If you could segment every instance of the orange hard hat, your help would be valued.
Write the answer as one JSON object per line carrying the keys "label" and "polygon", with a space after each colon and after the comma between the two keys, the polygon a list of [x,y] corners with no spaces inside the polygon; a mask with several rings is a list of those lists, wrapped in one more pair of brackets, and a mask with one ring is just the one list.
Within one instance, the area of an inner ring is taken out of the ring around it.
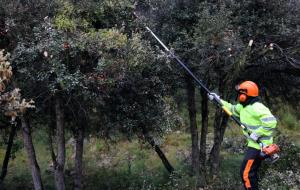
{"label": "orange hard hat", "polygon": [[239,93],[246,94],[248,96],[255,97],[259,96],[259,91],[258,87],[254,82],[250,81],[246,81],[242,82],[242,83],[238,85],[237,89]]}

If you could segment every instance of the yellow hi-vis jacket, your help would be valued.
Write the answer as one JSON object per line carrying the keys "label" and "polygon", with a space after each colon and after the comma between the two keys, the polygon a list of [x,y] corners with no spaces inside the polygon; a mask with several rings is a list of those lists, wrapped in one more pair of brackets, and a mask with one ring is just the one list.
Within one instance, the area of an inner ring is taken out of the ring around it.
{"label": "yellow hi-vis jacket", "polygon": [[[272,135],[275,128],[276,128],[277,122],[276,118],[274,117],[270,111],[266,106],[259,102],[256,102],[252,104],[250,104],[244,107],[240,104],[233,105],[223,100],[221,100],[224,106],[228,108],[235,116],[239,117],[240,121],[247,126],[247,127],[250,131],[255,133],[260,137],[259,139],[263,144],[265,146],[269,145],[273,143],[273,139]],[[257,149],[261,149],[260,145],[249,137],[249,135],[244,131],[242,132],[248,137],[247,140],[247,146],[250,147]]]}

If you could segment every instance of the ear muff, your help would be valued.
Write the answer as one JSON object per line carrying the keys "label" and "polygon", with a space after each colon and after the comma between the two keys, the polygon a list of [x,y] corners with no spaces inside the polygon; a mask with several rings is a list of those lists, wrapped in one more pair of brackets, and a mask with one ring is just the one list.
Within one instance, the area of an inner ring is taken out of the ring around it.
{"label": "ear muff", "polygon": [[239,102],[245,102],[247,98],[247,95],[245,94],[239,94],[238,98]]}

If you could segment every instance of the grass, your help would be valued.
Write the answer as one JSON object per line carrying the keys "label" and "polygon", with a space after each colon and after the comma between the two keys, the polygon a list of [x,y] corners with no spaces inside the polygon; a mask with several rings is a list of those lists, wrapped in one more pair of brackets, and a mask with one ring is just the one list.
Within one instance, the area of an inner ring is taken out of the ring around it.
{"label": "grass", "polygon": [[210,180],[211,188],[212,189],[224,190],[228,190],[239,189],[241,186],[239,170],[240,172],[240,165],[242,161],[243,157],[243,154],[230,154],[226,152],[222,152],[221,155],[222,160],[220,164],[219,175],[214,178]]}
{"label": "grass", "polygon": [[275,113],[278,115],[279,121],[280,126],[281,126],[286,129],[291,130],[299,130],[300,128],[300,116],[298,112],[290,106],[281,106],[277,112]]}
{"label": "grass", "polygon": [[[176,131],[167,134],[161,144],[161,148],[179,175],[170,176],[164,167],[161,161],[154,150],[149,145],[138,140],[134,140],[130,142],[124,139],[116,143],[108,142],[102,139],[92,138],[87,139],[85,143],[84,156],[84,184],[86,188],[91,190],[102,189],[162,189],[166,190],[171,189],[195,189],[197,181],[197,179],[190,176],[190,153],[191,145],[190,134],[180,131]],[[244,154],[240,153],[233,153],[227,149],[223,148],[221,154],[221,159],[220,172],[217,178],[210,182],[209,189],[233,189],[240,186],[239,167]],[[23,148],[15,153],[15,159],[10,160],[8,173],[5,182],[7,189],[32,189],[32,182],[30,170],[28,166],[26,153]],[[47,147],[47,140],[45,140],[45,132],[42,130],[36,130],[33,134],[35,147],[37,155],[38,162],[40,166],[44,185],[47,190],[54,190],[54,178],[49,166],[51,163],[50,153]],[[230,122],[230,126],[226,131],[224,141],[224,145],[228,143],[236,147],[243,143],[243,137],[239,128]],[[72,177],[70,173],[74,166],[73,157],[74,147],[70,141],[70,135],[68,135],[66,149],[67,147],[66,176],[66,183],[67,189],[72,189]],[[300,133],[283,125],[279,125],[279,130],[300,147]],[[4,157],[5,146],[0,147],[0,157]],[[19,134],[17,144],[22,147],[21,137]],[[208,142],[211,142],[212,134],[210,131]]]}
{"label": "grass", "polygon": [[[144,188],[153,189],[164,186],[170,181],[168,173],[154,150],[146,143],[144,144],[136,139],[131,142],[124,140],[118,143],[108,143],[100,139],[92,138],[85,143],[84,164],[85,183],[86,189],[137,189]],[[11,159],[9,165],[8,173],[5,180],[5,186],[9,189],[32,189],[32,182],[30,170],[28,166],[26,150],[22,148],[15,155],[15,159]],[[41,169],[43,182],[46,189],[50,190],[55,189],[53,174],[50,169],[51,162],[50,151],[48,150],[47,141],[45,140],[43,131],[37,130],[33,135],[35,148],[38,162]],[[176,155],[178,151],[188,150],[190,146],[189,135],[184,133],[169,134],[161,147],[170,161],[175,167],[180,169],[184,168],[181,160],[186,153]],[[72,168],[74,163],[72,157],[73,145],[66,143],[66,179],[67,186],[70,190],[72,186],[72,178],[68,173]],[[3,146],[0,150],[0,155],[4,156],[5,150]],[[16,139],[21,139],[20,134]]]}

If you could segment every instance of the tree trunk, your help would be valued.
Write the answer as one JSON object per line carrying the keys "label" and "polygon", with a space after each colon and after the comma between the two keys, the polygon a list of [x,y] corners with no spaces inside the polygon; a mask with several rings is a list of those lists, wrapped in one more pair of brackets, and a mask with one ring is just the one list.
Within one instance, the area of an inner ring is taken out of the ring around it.
{"label": "tree trunk", "polygon": [[208,103],[207,92],[202,89],[201,90],[202,101],[201,103],[202,107],[201,105],[202,126],[201,131],[200,148],[200,165],[201,171],[205,171],[206,161],[206,144],[208,129],[208,113],[209,115],[208,107]]}
{"label": "tree trunk", "polygon": [[[17,126],[13,125],[11,125],[11,132],[10,130],[9,138],[6,150],[5,156],[3,161],[1,173],[0,180],[0,190],[4,189],[3,183],[6,176],[7,172],[8,165],[11,154],[11,150],[13,145],[13,141],[16,134],[17,128]],[[19,121],[18,124],[20,123]]]}
{"label": "tree trunk", "polygon": [[152,136],[150,136],[148,131],[145,126],[141,125],[140,127],[142,128],[142,132],[146,140],[154,149],[163,163],[165,167],[169,173],[173,173],[174,172],[174,168],[173,167],[168,160],[160,148],[155,142]]}
{"label": "tree trunk", "polygon": [[22,116],[21,118],[22,126],[22,132],[25,148],[27,152],[29,164],[31,168],[32,177],[33,179],[34,189],[37,190],[43,190],[43,186],[42,182],[40,169],[36,159],[35,149],[34,148],[32,140],[30,128],[30,124],[28,118],[26,118]]}
{"label": "tree trunk", "polygon": [[211,172],[214,177],[217,174],[220,162],[220,153],[221,145],[225,131],[228,120],[228,116],[223,114],[221,110],[219,108],[216,112],[216,114],[214,126],[214,144],[210,153],[210,158],[209,158],[211,165]]}
{"label": "tree trunk", "polygon": [[56,121],[56,134],[57,150],[56,165],[54,166],[55,172],[55,179],[56,189],[59,190],[65,190],[64,174],[65,156],[65,145],[64,126],[64,112],[62,106],[62,100],[58,97],[56,97],[55,105]]}
{"label": "tree trunk", "polygon": [[192,80],[188,75],[186,78],[187,87],[186,85],[188,103],[188,107],[190,123],[190,130],[192,141],[192,170],[193,174],[198,175],[199,175],[200,163],[199,159],[200,153],[198,142],[199,142],[197,125],[196,120],[196,115],[195,96],[195,88],[194,84]]}
{"label": "tree trunk", "polygon": [[[220,154],[221,146],[226,128],[226,127],[229,117],[223,113],[222,109],[218,108],[217,108],[215,116],[214,127],[214,143],[210,153],[209,159],[210,163],[210,170],[213,177],[217,175],[219,167],[220,161]],[[222,94],[226,97],[225,91],[225,87],[231,86],[225,81],[224,80],[225,76],[221,74],[219,75],[223,77],[220,77],[219,82],[219,90],[220,94]]]}
{"label": "tree trunk", "polygon": [[50,123],[48,127],[48,136],[49,148],[50,152],[53,165],[53,169],[54,168],[57,166],[56,157],[53,145],[53,139],[54,129],[56,125],[55,121],[51,119]]}
{"label": "tree trunk", "polygon": [[76,131],[75,138],[76,143],[75,152],[75,168],[74,185],[74,190],[82,190],[83,188],[83,152],[84,138],[85,126],[85,122],[82,122],[81,120],[80,125]]}

